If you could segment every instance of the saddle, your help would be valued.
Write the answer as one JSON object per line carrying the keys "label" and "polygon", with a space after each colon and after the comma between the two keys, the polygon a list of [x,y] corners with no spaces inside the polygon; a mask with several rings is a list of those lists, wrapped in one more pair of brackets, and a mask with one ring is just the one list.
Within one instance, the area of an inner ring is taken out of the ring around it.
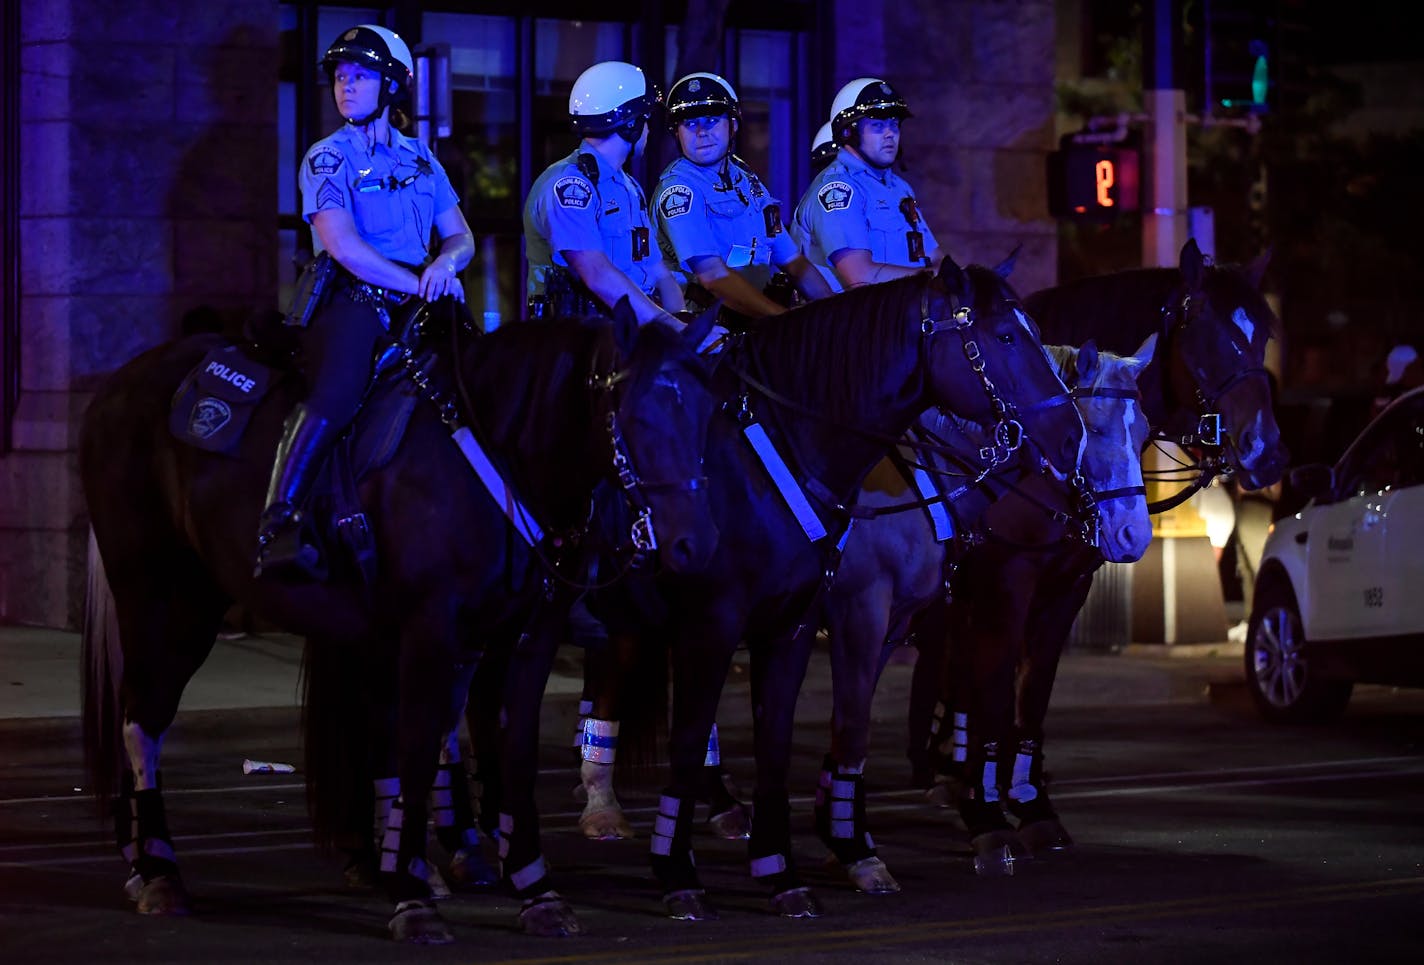
{"label": "saddle", "polygon": [[[303,511],[311,521],[313,533],[324,548],[340,550],[328,558],[344,558],[368,586],[375,579],[375,542],[356,493],[361,480],[386,465],[397,451],[420,395],[397,362],[403,353],[397,340],[388,336],[378,342],[371,382],[349,428],[336,441],[313,486]],[[300,377],[292,357],[265,353],[256,341],[227,342],[213,347],[181,382],[170,404],[169,428],[175,439],[206,451],[236,457],[257,405],[285,380]]]}

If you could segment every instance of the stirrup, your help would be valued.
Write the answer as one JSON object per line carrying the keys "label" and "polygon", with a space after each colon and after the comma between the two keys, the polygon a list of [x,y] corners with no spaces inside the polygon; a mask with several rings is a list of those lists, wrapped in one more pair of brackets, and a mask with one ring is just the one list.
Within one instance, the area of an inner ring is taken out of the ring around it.
{"label": "stirrup", "polygon": [[303,539],[305,527],[303,515],[286,504],[279,504],[263,512],[264,524],[258,537],[259,545],[253,576],[272,580],[298,582],[320,582],[326,580],[329,570],[318,547]]}

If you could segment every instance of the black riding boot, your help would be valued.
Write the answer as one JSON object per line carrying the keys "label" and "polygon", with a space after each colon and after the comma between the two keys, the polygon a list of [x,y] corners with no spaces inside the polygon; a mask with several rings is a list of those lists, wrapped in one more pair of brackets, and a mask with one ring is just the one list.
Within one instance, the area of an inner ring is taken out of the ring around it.
{"label": "black riding boot", "polygon": [[266,498],[267,504],[259,523],[257,561],[254,576],[272,579],[323,580],[327,574],[318,548],[303,540],[304,517],[300,509],[337,433],[336,427],[300,402],[287,417],[277,449]]}

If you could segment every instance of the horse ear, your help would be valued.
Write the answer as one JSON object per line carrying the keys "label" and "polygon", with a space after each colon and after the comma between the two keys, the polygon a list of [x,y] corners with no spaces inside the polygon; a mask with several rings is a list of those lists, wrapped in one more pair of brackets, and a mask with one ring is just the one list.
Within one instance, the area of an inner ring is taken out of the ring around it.
{"label": "horse ear", "polygon": [[1017,258],[1023,247],[1021,242],[993,269],[1002,279],[1008,279],[1015,267]]}
{"label": "horse ear", "polygon": [[937,277],[946,288],[953,291],[964,291],[968,286],[968,280],[964,269],[947,254],[943,257]]}
{"label": "horse ear", "polygon": [[1201,252],[1194,238],[1190,238],[1183,247],[1180,255],[1179,268],[1190,292],[1199,290],[1203,279],[1204,269],[1204,260]]}
{"label": "horse ear", "polygon": [[626,356],[631,354],[637,336],[638,322],[629,297],[625,295],[618,300],[613,309],[612,316],[613,330],[615,342],[622,354]]}
{"label": "horse ear", "polygon": [[1157,332],[1150,333],[1133,356],[1137,361],[1140,367],[1139,371],[1150,364],[1155,354],[1155,350],[1157,346],[1158,336]]}
{"label": "horse ear", "polygon": [[1079,384],[1091,384],[1097,372],[1099,365],[1099,353],[1095,341],[1090,339],[1079,348],[1076,357],[1076,368]]}
{"label": "horse ear", "polygon": [[1259,291],[1261,287],[1263,278],[1270,261],[1273,249],[1268,248],[1243,268],[1243,273],[1252,286]]}
{"label": "horse ear", "polygon": [[683,341],[691,351],[696,352],[708,335],[716,321],[722,303],[720,299],[687,325],[682,334]]}

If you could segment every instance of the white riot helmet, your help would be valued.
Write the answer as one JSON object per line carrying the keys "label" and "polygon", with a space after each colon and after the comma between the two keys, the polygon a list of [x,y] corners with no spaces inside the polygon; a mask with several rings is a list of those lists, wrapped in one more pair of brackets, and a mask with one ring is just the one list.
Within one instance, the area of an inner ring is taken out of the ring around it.
{"label": "white riot helmet", "polygon": [[830,122],[821,125],[813,139],[811,154],[811,165],[814,171],[818,171],[826,166],[836,156],[838,149],[834,139]]}
{"label": "white riot helmet", "polygon": [[642,70],[631,64],[619,61],[606,61],[594,65],[583,72],[574,83],[569,100],[569,113],[573,130],[581,135],[604,135],[617,133],[631,143],[636,143],[642,135],[643,126],[659,103],[660,96],[655,86],[649,84]]}
{"label": "white riot helmet", "polygon": [[[413,77],[413,59],[407,45],[399,35],[384,27],[372,24],[361,24],[344,31],[328,48],[320,63],[332,83],[337,65],[344,62],[356,64],[376,71],[386,80],[378,96],[377,114],[388,105],[398,104],[408,96]],[[357,124],[368,123],[371,118],[351,121]]]}
{"label": "white riot helmet", "polygon": [[864,117],[886,118],[891,117],[903,119],[913,116],[904,100],[889,83],[879,78],[863,77],[851,81],[842,87],[833,100],[830,112],[830,122],[836,143],[843,145],[850,142],[857,122]]}

